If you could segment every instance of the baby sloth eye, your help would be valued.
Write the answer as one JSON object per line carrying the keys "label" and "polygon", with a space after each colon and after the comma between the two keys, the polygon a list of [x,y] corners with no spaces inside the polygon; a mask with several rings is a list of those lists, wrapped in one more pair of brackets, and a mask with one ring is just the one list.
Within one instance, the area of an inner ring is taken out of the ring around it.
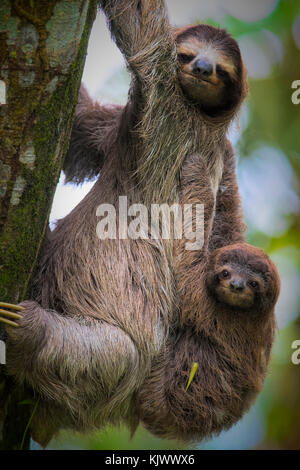
{"label": "baby sloth eye", "polygon": [[221,273],[222,278],[223,278],[225,279],[230,277],[230,273],[226,270],[223,270]]}
{"label": "baby sloth eye", "polygon": [[249,284],[251,287],[256,288],[258,287],[258,282],[256,281],[250,281]]}
{"label": "baby sloth eye", "polygon": [[187,64],[191,62],[194,58],[195,56],[193,55],[185,54],[181,53],[183,54],[178,54],[178,57],[180,61],[181,62],[185,64]]}

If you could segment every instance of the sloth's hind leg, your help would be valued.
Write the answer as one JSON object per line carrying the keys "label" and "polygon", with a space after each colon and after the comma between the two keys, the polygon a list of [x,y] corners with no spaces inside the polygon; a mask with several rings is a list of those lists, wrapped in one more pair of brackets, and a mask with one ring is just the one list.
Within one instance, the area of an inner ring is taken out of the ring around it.
{"label": "sloth's hind leg", "polygon": [[109,419],[116,409],[121,407],[136,389],[142,379],[140,359],[134,344],[129,336],[118,327],[96,319],[79,316],[73,316],[61,315],[54,311],[43,309],[37,302],[27,301],[20,304],[23,308],[22,317],[18,320],[19,328],[7,327],[8,338],[7,345],[7,369],[9,374],[14,376],[19,383],[27,383],[44,398],[63,407],[74,415],[81,416],[92,410],[102,410],[100,419]]}

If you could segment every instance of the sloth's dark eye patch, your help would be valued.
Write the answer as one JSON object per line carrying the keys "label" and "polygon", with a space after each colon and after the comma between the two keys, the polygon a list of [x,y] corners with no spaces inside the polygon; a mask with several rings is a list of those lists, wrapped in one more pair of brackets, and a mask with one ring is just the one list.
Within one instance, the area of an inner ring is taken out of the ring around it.
{"label": "sloth's dark eye patch", "polygon": [[221,274],[221,275],[224,279],[229,278],[230,278],[230,274],[227,270],[223,270]]}
{"label": "sloth's dark eye patch", "polygon": [[217,75],[221,78],[225,78],[229,77],[229,73],[219,65],[217,65],[216,68]]}
{"label": "sloth's dark eye patch", "polygon": [[190,54],[185,54],[181,53],[183,54],[178,54],[178,58],[181,63],[187,64],[191,62],[195,57],[194,55]]}

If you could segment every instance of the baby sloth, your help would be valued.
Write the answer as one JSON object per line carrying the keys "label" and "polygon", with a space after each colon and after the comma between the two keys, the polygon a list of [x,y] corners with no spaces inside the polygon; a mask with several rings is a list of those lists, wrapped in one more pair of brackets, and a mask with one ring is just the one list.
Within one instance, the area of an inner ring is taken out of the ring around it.
{"label": "baby sloth", "polygon": [[[198,440],[229,428],[248,410],[261,390],[265,377],[275,330],[274,308],[279,292],[280,281],[275,265],[262,250],[244,243],[238,243],[214,250],[210,255],[206,276],[198,278],[198,293],[193,297],[200,300],[197,311],[197,319],[187,324],[171,337],[164,355],[157,362],[150,376],[145,383],[139,396],[140,412],[145,425],[152,433],[161,437],[176,438],[185,441]],[[196,362],[198,367],[188,388],[191,368]]]}
{"label": "baby sloth", "polygon": [[235,244],[237,245],[227,246],[213,252],[207,279],[207,287],[211,295],[219,302],[231,308],[232,311],[239,311],[245,314],[260,315],[265,311],[269,312],[274,303],[277,296],[278,284],[278,277],[276,269],[273,264],[263,251],[248,244]]}

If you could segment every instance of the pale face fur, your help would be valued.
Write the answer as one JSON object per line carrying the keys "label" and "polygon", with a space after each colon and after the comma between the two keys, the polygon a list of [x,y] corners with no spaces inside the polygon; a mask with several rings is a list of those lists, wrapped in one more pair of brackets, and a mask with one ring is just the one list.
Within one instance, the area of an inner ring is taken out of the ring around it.
{"label": "pale face fur", "polygon": [[[225,71],[232,77],[235,73],[235,68],[231,59],[227,57],[212,44],[209,44],[189,38],[179,45],[178,50],[178,56],[180,65],[179,78],[183,88],[191,99],[204,104],[217,106],[222,96],[225,86],[224,81],[217,68],[221,64]],[[194,71],[195,65],[200,59],[212,65],[212,73],[208,76],[200,75]]]}
{"label": "pale face fur", "polygon": [[227,264],[218,268],[216,275],[215,276],[217,283],[215,290],[216,297],[222,302],[234,307],[238,307],[243,309],[247,309],[253,306],[257,295],[261,294],[260,288],[261,290],[263,287],[263,280],[260,275],[244,268],[244,267]]}
{"label": "pale face fur", "polygon": [[185,95],[193,102],[200,105],[201,109],[210,116],[217,116],[236,111],[242,99],[245,95],[246,91],[244,87],[245,82],[244,78],[245,70],[240,53],[239,47],[237,43],[226,31],[205,25],[199,25],[191,28],[175,31],[177,45],[178,65],[178,75],[180,83]]}

